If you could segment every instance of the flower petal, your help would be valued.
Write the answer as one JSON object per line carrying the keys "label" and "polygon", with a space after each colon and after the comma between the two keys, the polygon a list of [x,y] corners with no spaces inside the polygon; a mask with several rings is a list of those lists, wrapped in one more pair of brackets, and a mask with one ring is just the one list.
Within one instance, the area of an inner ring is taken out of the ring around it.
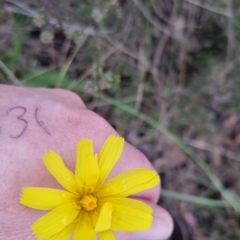
{"label": "flower petal", "polygon": [[112,222],[111,229],[119,231],[131,231],[144,230],[149,229],[152,223],[152,209],[150,206],[143,202],[135,199],[127,198],[103,198],[98,200],[99,204],[102,204],[102,202],[111,202],[113,206]]}
{"label": "flower petal", "polygon": [[101,209],[103,204],[99,205],[101,204],[97,203],[97,206],[93,211],[89,212],[89,216],[92,224],[93,226],[94,229],[95,227],[97,223],[97,222],[100,212]]}
{"label": "flower petal", "polygon": [[77,223],[75,222],[70,224],[58,233],[51,237],[49,240],[69,240],[69,239],[73,233],[76,227]]}
{"label": "flower petal", "polygon": [[99,173],[100,175],[98,164],[97,155],[88,155],[87,159],[86,160],[87,164],[86,173],[86,179],[85,179],[87,190],[88,191],[94,190],[99,178]]}
{"label": "flower petal", "polygon": [[107,201],[110,201],[113,205],[114,210],[113,212],[111,229],[119,231],[140,231],[147,230],[151,227],[153,218],[152,215],[152,208],[148,205],[143,202],[134,199],[126,198],[114,198],[112,199],[107,199]]}
{"label": "flower petal", "polygon": [[80,209],[76,207],[76,203],[69,203],[60,206],[54,209],[50,212],[43,216],[34,223],[31,228],[32,228],[33,234],[37,237],[41,239],[49,238],[58,233],[71,223],[72,223],[79,213]]}
{"label": "flower petal", "polygon": [[112,211],[113,211],[112,204],[110,202],[106,202],[102,207],[99,215],[95,229],[96,232],[100,232],[105,231],[110,229],[111,225]]}
{"label": "flower petal", "polygon": [[81,214],[80,218],[76,227],[76,230],[74,236],[74,240],[84,239],[89,240],[96,240],[96,236],[93,228],[91,220],[88,214],[84,211],[82,211]]}
{"label": "flower petal", "polygon": [[76,183],[74,174],[67,168],[62,159],[58,154],[51,150],[45,154],[43,158],[45,165],[48,170],[59,183],[66,189],[71,192],[76,193],[78,192],[78,188]]}
{"label": "flower petal", "polygon": [[[115,197],[117,198],[101,198],[98,200],[98,204],[100,204],[100,205],[105,202],[109,202],[112,203],[113,206],[117,205],[124,206],[131,208],[133,208],[137,210],[142,211],[149,214],[152,214],[152,208],[147,204],[139,200],[131,198],[119,197]],[[115,209],[114,206],[113,208]]]}
{"label": "flower petal", "polygon": [[28,207],[36,209],[45,210],[51,210],[56,207],[60,205],[72,202],[78,197],[74,194],[63,190],[47,188],[27,187],[26,187],[22,189],[22,195],[21,193],[20,203]]}
{"label": "flower petal", "polygon": [[77,149],[77,153],[76,166],[75,173],[76,181],[80,189],[81,189],[83,185],[86,186],[86,170],[89,164],[87,160],[89,160],[86,158],[91,158],[90,161],[94,158],[93,144],[91,139],[82,139],[78,142]]}
{"label": "flower petal", "polygon": [[99,154],[99,164],[100,174],[99,185],[100,185],[105,181],[112,169],[119,159],[122,153],[124,144],[124,139],[121,137],[114,135],[110,135],[105,142]]}
{"label": "flower petal", "polygon": [[99,234],[100,240],[116,240],[115,236],[112,230],[107,230],[109,231],[100,232]]}
{"label": "flower petal", "polygon": [[96,193],[97,198],[98,197],[125,197],[151,188],[159,184],[160,180],[159,176],[158,176],[157,172],[150,170],[146,168],[136,168],[122,173],[116,176],[110,180],[105,184],[98,189]]}

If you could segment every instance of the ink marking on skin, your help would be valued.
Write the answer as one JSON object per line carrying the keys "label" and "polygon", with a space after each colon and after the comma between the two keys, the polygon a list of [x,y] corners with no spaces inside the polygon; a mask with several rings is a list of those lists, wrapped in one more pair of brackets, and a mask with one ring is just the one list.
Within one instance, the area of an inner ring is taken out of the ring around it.
{"label": "ink marking on skin", "polygon": [[12,111],[19,109],[22,110],[22,115],[21,113],[18,117],[17,115],[17,119],[23,122],[24,124],[24,126],[21,132],[17,135],[10,135],[11,138],[18,138],[22,136],[26,130],[28,125],[28,124],[27,120],[22,117],[26,114],[27,110],[25,107],[21,106],[18,106],[10,108],[7,112],[7,115]]}
{"label": "ink marking on skin", "polygon": [[35,119],[39,126],[45,131],[47,135],[51,136],[51,134],[47,127],[45,125],[43,121],[39,120],[38,115],[38,106],[35,110]]}

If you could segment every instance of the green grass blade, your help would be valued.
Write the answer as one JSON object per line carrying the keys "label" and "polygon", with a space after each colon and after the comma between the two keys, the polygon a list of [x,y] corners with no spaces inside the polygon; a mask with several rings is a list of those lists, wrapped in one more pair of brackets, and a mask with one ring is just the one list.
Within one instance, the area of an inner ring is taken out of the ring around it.
{"label": "green grass blade", "polygon": [[162,189],[161,191],[161,195],[165,197],[166,197],[178,200],[189,202],[200,205],[210,207],[222,208],[226,207],[226,203],[220,200],[215,200],[207,198],[201,197],[196,196],[182,193],[173,191],[169,191],[169,190]]}
{"label": "green grass blade", "polygon": [[163,134],[171,140],[183,150],[186,154],[192,158],[195,162],[204,172],[209,178],[212,182],[215,187],[226,201],[229,203],[236,212],[240,212],[240,204],[234,196],[228,191],[223,187],[221,182],[208,165],[201,158],[197,157],[193,150],[186,145],[185,144],[181,139],[168,130],[164,128],[161,124],[150,117],[142,113],[134,108],[119,101],[118,100],[101,95],[100,98],[113,105],[134,116],[137,117],[147,123],[154,128]]}
{"label": "green grass blade", "polygon": [[73,61],[80,49],[83,45],[87,39],[88,37],[88,35],[84,35],[81,40],[79,40],[76,44],[75,48],[73,52],[69,58],[63,66],[61,70],[59,75],[58,80],[56,83],[56,87],[59,88],[61,87],[63,80],[65,77]]}

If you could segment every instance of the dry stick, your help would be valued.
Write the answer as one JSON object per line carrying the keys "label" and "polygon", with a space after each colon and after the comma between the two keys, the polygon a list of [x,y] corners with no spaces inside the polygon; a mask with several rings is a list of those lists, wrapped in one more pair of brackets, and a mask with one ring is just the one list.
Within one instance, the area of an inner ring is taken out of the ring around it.
{"label": "dry stick", "polygon": [[[129,48],[125,46],[123,45],[125,44],[120,43],[116,40],[113,40],[108,37],[107,38],[107,39],[112,45],[116,47],[120,45],[122,45],[116,50],[118,50],[131,57],[141,62],[141,64],[149,68],[150,68],[150,66],[149,61],[145,58],[139,58],[138,54],[136,54],[136,52]],[[108,44],[106,44],[104,45],[107,47],[110,47],[106,45]]]}
{"label": "dry stick", "polygon": [[[235,34],[233,29],[234,29],[233,25],[232,18],[228,18],[227,35],[228,39],[227,50],[227,57],[226,59],[227,61],[231,59],[233,56],[234,51],[235,47]],[[232,0],[228,0],[227,12],[231,15],[233,16],[233,4]]]}
{"label": "dry stick", "polygon": [[10,12],[20,13],[21,14],[30,17],[35,18],[39,18],[44,15],[49,23],[55,26],[58,26],[62,28],[67,31],[78,32],[88,35],[92,36],[99,35],[104,35],[112,32],[112,31],[107,29],[103,29],[99,31],[95,30],[93,27],[89,27],[83,26],[78,23],[73,23],[61,22],[61,25],[59,25],[59,21],[55,18],[46,14],[47,13],[42,14],[35,10],[22,3],[15,0],[5,0],[5,2],[14,5],[12,6],[8,5],[4,5],[4,9],[5,9]]}
{"label": "dry stick", "polygon": [[[79,78],[70,84],[69,85],[67,88],[68,90],[72,90],[73,89],[83,80],[88,76],[97,68],[98,64],[97,63],[93,63],[91,67],[86,70]],[[108,51],[101,57],[99,62],[104,62],[115,52],[121,47],[121,45],[116,48],[113,48]]]}
{"label": "dry stick", "polygon": [[[139,59],[137,54],[131,49],[127,47],[122,44],[122,45],[118,50],[123,53],[139,61],[141,61],[141,64],[146,64],[146,66],[151,74],[154,74],[158,79],[162,78],[165,79],[165,77],[161,75],[160,74],[157,68],[155,68],[152,66],[150,64],[148,60],[148,59],[145,58],[143,62],[142,59]],[[115,40],[111,40],[110,38],[105,36],[110,43],[114,46],[116,46],[120,44],[119,42]],[[110,47],[106,44],[105,45],[106,47]],[[138,68],[138,66],[134,65],[134,66]]]}
{"label": "dry stick", "polygon": [[208,4],[206,3],[202,4],[200,1],[194,0],[184,0],[187,2],[193,4],[197,6],[205,9],[212,12],[228,17],[234,17],[228,13],[221,11],[217,10]]}
{"label": "dry stick", "polygon": [[216,107],[209,105],[210,104],[206,101],[201,99],[196,93],[192,93],[187,90],[180,87],[179,87],[173,91],[177,94],[185,95],[184,96],[191,99],[191,101],[194,101],[200,104],[206,108],[210,109],[217,112],[218,111]]}
{"label": "dry stick", "polygon": [[163,26],[155,19],[150,15],[140,0],[133,0],[134,3],[141,12],[146,19],[157,29],[166,35],[170,36],[174,39],[178,41],[179,41],[179,38],[173,34],[172,36],[171,32],[172,33],[169,28],[167,28]]}
{"label": "dry stick", "polygon": [[235,161],[240,162],[240,158],[236,156],[236,154],[231,151],[227,150],[224,149],[210,144],[206,142],[199,140],[192,139],[188,138],[184,138],[185,143],[190,146],[196,148],[206,151],[211,152],[218,155],[223,156]]}
{"label": "dry stick", "polygon": [[[156,53],[155,53],[153,61],[153,68],[156,69],[157,69],[160,63],[164,48],[165,48],[167,42],[170,37],[170,35],[163,33],[163,36],[161,37],[157,47]],[[172,31],[174,26],[171,26],[170,24],[175,18],[175,4],[174,4],[170,18],[168,22],[167,31],[168,32],[172,33]],[[157,79],[155,74],[153,74],[153,77],[156,83],[160,80],[158,79]],[[156,5],[153,5],[155,11],[156,11],[157,14],[159,14],[154,6]],[[151,1],[152,3],[152,5],[154,1]]]}
{"label": "dry stick", "polygon": [[[173,19],[171,19],[171,16],[169,20],[163,13],[159,7],[157,7],[156,0],[151,0],[150,1],[151,3],[155,12],[160,18],[161,19],[163,20],[170,25],[176,26],[175,25],[175,23]],[[198,26],[192,25],[185,25],[182,27],[187,28],[192,28],[196,29],[201,27]],[[175,0],[174,3],[176,3]],[[160,0],[157,0],[158,1]]]}
{"label": "dry stick", "polygon": [[7,66],[0,60],[0,67],[5,73],[8,77],[10,81],[14,84],[18,86],[22,86],[22,84],[15,76]]}
{"label": "dry stick", "polygon": [[[154,56],[153,63],[153,68],[156,69],[157,69],[160,63],[163,52],[168,40],[169,40],[170,36],[165,34],[160,38],[160,39],[158,43],[156,51]],[[155,75],[153,76],[156,81]],[[172,31],[172,30],[173,29],[169,30]]]}
{"label": "dry stick", "polygon": [[[199,103],[205,107],[212,109],[216,111],[218,110],[215,107],[209,106],[209,104],[198,97],[199,96],[193,95],[185,89],[179,88],[176,91],[176,93],[179,93],[189,98],[192,98],[190,99]],[[127,47],[122,44],[120,48],[117,50],[119,51],[137,60],[143,61],[140,59],[139,59],[137,54],[131,49]],[[149,72],[157,78],[155,79],[166,78],[163,76],[161,76],[157,68],[153,66],[150,65],[147,59],[143,59],[145,60],[141,63],[144,64],[144,62],[149,69]],[[115,40],[110,39],[110,38],[105,36],[104,38],[105,38],[114,46],[116,46],[120,44],[120,43]],[[229,64],[231,65],[227,66],[227,70],[225,74],[229,73],[234,67],[233,64]],[[127,62],[133,66],[137,68],[139,67],[138,65],[131,63],[125,59],[122,59]],[[109,45],[104,43],[103,44],[107,47],[109,47]],[[239,62],[240,60],[240,56],[238,60]],[[159,83],[159,81],[156,82]]]}
{"label": "dry stick", "polygon": [[[159,123],[161,118],[162,120],[162,116],[167,116],[166,112],[167,106],[166,102],[162,100],[160,94],[162,88],[163,90],[163,85],[165,85],[166,81],[162,82],[159,77],[160,74],[158,68],[159,64],[160,64],[164,49],[170,37],[169,35],[163,33],[163,35],[160,39],[158,43],[156,51],[154,56],[152,66],[153,64],[153,69],[157,69],[151,73],[155,82],[159,90],[159,96],[158,94],[157,99],[159,106],[160,110],[159,117]],[[167,21],[168,23],[167,29],[171,34],[174,27],[173,25],[170,25],[170,22],[173,22],[173,20],[175,17],[175,12],[176,14],[175,8],[176,4],[174,4],[169,21]],[[151,2],[156,13],[161,17],[160,13],[156,11],[158,11],[155,6],[154,1],[151,1]]]}
{"label": "dry stick", "polygon": [[[159,22],[150,15],[140,0],[133,0],[134,3],[144,16],[155,28],[159,30],[167,36],[170,36],[176,40],[179,41],[179,39],[173,34],[172,36],[170,29],[165,27],[161,26]],[[156,75],[157,74],[159,78],[160,75],[157,69],[155,68],[151,68],[149,65],[149,69]]]}
{"label": "dry stick", "polygon": [[[189,40],[192,32],[195,29],[191,28],[187,28],[184,34],[184,36],[185,40],[180,43],[179,63],[179,80],[182,85],[184,85],[184,83],[186,76],[186,58],[188,43]],[[192,25],[194,25],[194,22],[195,14],[192,14],[192,9],[196,8],[196,6],[194,5],[189,5],[187,13],[188,17],[187,15],[188,22],[187,24]],[[183,25],[181,29],[182,30],[182,34],[181,34],[183,37],[183,27],[184,29]],[[191,20],[193,23],[191,24]]]}
{"label": "dry stick", "polygon": [[[218,110],[215,107],[209,106],[209,104],[198,97],[199,96],[193,95],[185,89],[179,88],[174,91],[177,93],[179,93],[199,103],[205,107],[212,109],[216,111]],[[140,59],[139,59],[137,54],[131,49],[127,47],[122,44],[120,48],[117,50],[119,51],[137,60],[143,61]],[[145,63],[148,68],[150,73],[156,77],[158,79],[160,79],[160,77],[165,78],[164,76],[160,76],[158,69],[150,65],[147,59],[143,59],[145,60],[141,63],[143,64]],[[120,44],[120,43],[115,40],[113,40],[108,37],[107,40],[114,46],[116,46]],[[140,67],[136,64],[131,63],[125,59],[122,59],[130,64],[135,67],[137,68]],[[232,63],[227,69],[229,70],[226,73],[226,74],[233,69]],[[104,46],[109,47],[109,45],[104,43],[103,42]],[[239,62],[240,60],[240,56],[238,60]]]}
{"label": "dry stick", "polygon": [[[163,13],[157,5],[155,1],[156,0],[150,0],[150,1],[155,12],[159,17],[159,18],[163,20],[170,25],[170,24],[173,25],[174,25],[173,21],[171,20],[171,16],[169,20],[166,15],[163,14]],[[157,0],[158,2],[160,1],[158,0]]]}
{"label": "dry stick", "polygon": [[159,22],[154,19],[148,12],[145,8],[141,1],[139,0],[133,0],[134,3],[144,16],[152,25],[162,32],[167,35],[170,35],[170,33],[168,29],[167,29],[163,26],[161,26]]}
{"label": "dry stick", "polygon": [[145,56],[144,46],[142,48],[141,45],[145,45],[143,44],[145,43],[140,43],[140,48],[139,50],[138,59],[141,59],[138,62],[138,66],[139,72],[138,70],[139,75],[138,82],[137,93],[135,105],[135,108],[139,110],[141,106],[143,100],[144,88],[144,77],[146,73],[147,67],[146,63],[143,61],[146,59]]}
{"label": "dry stick", "polygon": [[235,59],[232,60],[232,62],[230,58],[228,62],[227,60],[226,66],[223,69],[219,74],[219,79],[220,81],[226,78],[226,76],[232,72],[235,68],[239,66],[240,59],[240,55],[237,51],[236,56],[239,56]]}

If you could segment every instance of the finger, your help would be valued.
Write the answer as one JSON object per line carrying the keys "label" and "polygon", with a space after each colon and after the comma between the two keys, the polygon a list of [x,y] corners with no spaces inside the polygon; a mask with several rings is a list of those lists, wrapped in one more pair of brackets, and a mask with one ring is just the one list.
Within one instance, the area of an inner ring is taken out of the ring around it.
{"label": "finger", "polygon": [[153,209],[153,224],[150,230],[146,231],[133,233],[132,236],[131,240],[163,240],[168,239],[171,234],[173,230],[173,221],[171,217],[167,211],[159,206],[155,204],[148,203]]}

